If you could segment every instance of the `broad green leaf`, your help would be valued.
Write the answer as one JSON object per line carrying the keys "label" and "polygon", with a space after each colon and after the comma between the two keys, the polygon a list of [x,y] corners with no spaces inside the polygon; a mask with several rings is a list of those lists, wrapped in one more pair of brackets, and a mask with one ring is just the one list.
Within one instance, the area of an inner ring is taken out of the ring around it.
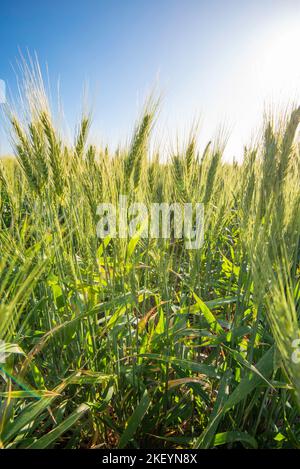
{"label": "broad green leaf", "polygon": [[89,406],[85,404],[81,404],[78,408],[59,425],[55,428],[40,438],[28,447],[30,449],[42,449],[50,447],[63,433],[71,428],[89,409]]}
{"label": "broad green leaf", "polygon": [[188,370],[205,375],[211,377],[218,378],[218,373],[216,368],[212,366],[204,364],[191,361],[192,360],[179,359],[175,357],[168,357],[161,355],[157,354],[153,354],[142,354],[138,356],[142,357],[147,358],[151,360],[161,361],[162,362],[172,364],[186,370]]}

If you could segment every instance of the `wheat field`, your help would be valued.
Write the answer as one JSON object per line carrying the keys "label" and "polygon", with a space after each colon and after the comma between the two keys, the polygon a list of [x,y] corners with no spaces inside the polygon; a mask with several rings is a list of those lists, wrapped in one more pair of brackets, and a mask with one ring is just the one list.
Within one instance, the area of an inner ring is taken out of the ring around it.
{"label": "wheat field", "polygon": [[[129,147],[114,151],[89,144],[90,116],[84,115],[76,131],[73,145],[68,144],[56,124],[42,84],[27,76],[22,112],[7,107],[6,111],[15,157],[0,159],[0,352],[5,355],[0,371],[0,446],[4,448],[300,448],[300,372],[298,351],[300,298],[300,160],[297,128],[300,118],[300,109],[295,107],[277,118],[268,115],[257,143],[245,148],[241,164],[223,162],[224,145],[218,140],[209,142],[201,154],[198,149],[198,136],[192,133],[184,151],[172,153],[166,161],[148,149],[157,106],[147,103],[137,124]],[[116,203],[122,193],[132,202],[157,203],[178,201],[203,203],[205,208],[204,242],[201,249],[186,250],[182,239],[100,238],[96,235],[97,207],[100,202]]]}

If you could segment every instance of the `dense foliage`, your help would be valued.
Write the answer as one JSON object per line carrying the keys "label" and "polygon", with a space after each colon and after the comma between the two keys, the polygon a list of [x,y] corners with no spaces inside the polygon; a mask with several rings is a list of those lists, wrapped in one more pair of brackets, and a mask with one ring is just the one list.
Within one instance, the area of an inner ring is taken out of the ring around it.
{"label": "dense foliage", "polygon": [[[260,143],[246,149],[241,165],[222,162],[222,145],[218,142],[208,144],[202,155],[197,149],[197,136],[192,134],[185,151],[174,153],[166,163],[148,150],[155,109],[148,104],[135,130],[130,147],[112,154],[87,144],[90,117],[83,117],[73,147],[67,144],[53,122],[50,109],[42,89],[32,85],[23,117],[8,109],[16,159],[0,159],[0,351],[7,353],[0,370],[0,444],[5,448],[153,447],[206,448],[223,445],[227,447],[300,447],[300,366],[295,358],[294,340],[299,338],[300,283],[299,274],[300,246],[300,162],[296,134],[300,111],[296,109],[278,123],[268,120]],[[186,250],[182,239],[98,239],[96,235],[97,205],[103,201],[116,203],[120,194],[127,194],[130,200],[147,203],[167,201],[201,202],[205,203],[205,241],[201,250]]]}

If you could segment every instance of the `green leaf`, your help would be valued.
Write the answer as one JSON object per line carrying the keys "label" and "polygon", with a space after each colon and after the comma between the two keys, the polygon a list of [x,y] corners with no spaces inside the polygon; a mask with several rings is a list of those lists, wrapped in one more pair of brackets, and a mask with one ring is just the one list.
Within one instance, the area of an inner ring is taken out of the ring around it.
{"label": "green leaf", "polygon": [[257,442],[254,437],[250,436],[247,432],[231,431],[229,432],[225,432],[216,434],[214,438],[213,445],[213,446],[217,446],[235,442],[242,442],[246,443],[250,446],[255,449],[258,447]]}
{"label": "green leaf", "polygon": [[40,438],[28,447],[30,449],[43,449],[49,447],[53,443],[66,431],[70,428],[89,410],[89,406],[85,404],[81,404],[76,410],[59,425],[55,428]]}
{"label": "green leaf", "polygon": [[[268,379],[270,377],[273,371],[274,357],[274,346],[272,346],[262,357],[256,365],[256,369],[259,373],[251,371],[246,377],[245,376],[229,397],[223,408],[224,411],[227,411],[241,401],[251,392],[258,386]],[[264,379],[260,376],[260,375],[264,375]]]}
{"label": "green leaf", "polygon": [[[228,411],[244,399],[257,387],[264,381],[260,376],[260,375],[251,371],[248,375],[243,378],[239,384],[229,396],[223,405],[221,405],[216,414],[213,414],[210,423],[204,431],[196,441],[194,448],[205,448],[209,447],[212,437],[212,435],[216,430],[221,419],[225,414]],[[260,374],[261,374],[266,378],[270,377],[273,371],[274,359],[274,347],[271,347],[262,357],[257,364],[256,368]],[[228,388],[224,382],[224,392],[228,393]]]}
{"label": "green leaf", "polygon": [[218,373],[216,368],[212,366],[204,364],[191,361],[192,360],[179,359],[175,357],[167,357],[162,355],[156,354],[142,354],[138,356],[154,360],[161,361],[166,363],[173,364],[183,369],[192,371],[196,373],[200,373],[208,376],[216,378],[218,377]]}
{"label": "green leaf", "polygon": [[197,296],[195,292],[193,292],[194,299],[196,300],[197,305],[204,316],[207,322],[213,331],[217,332],[218,333],[222,333],[224,332],[214,315],[206,304]]}

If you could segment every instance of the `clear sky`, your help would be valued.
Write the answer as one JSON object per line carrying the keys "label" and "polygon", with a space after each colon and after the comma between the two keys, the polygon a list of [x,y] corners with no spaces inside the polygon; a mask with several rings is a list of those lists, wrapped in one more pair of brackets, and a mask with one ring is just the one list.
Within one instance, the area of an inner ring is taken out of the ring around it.
{"label": "clear sky", "polygon": [[[200,118],[200,136],[203,146],[222,124],[231,132],[226,156],[240,156],[243,146],[261,121],[264,104],[278,105],[298,98],[300,79],[300,0],[71,0],[50,1],[30,0],[0,0],[0,78],[4,80],[13,96],[16,92],[15,66],[19,48],[24,52],[37,53],[42,66],[48,65],[51,84],[54,90],[58,81],[66,118],[72,129],[80,114],[84,84],[88,84],[89,98],[94,115],[93,135],[100,142],[116,145],[128,137],[146,96],[155,85],[163,93],[159,117],[156,125],[158,140],[162,135],[172,140],[177,132],[180,139],[186,134],[194,119]],[[1,134],[0,151],[6,151],[7,145]]]}

